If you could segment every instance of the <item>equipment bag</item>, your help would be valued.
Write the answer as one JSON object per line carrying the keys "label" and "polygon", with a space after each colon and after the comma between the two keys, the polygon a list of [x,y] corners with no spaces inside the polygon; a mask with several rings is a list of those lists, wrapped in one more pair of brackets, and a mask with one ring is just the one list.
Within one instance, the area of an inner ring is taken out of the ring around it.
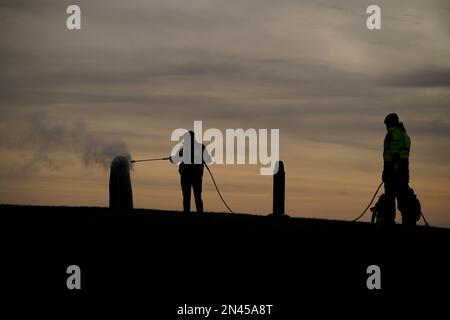
{"label": "equipment bag", "polygon": [[405,203],[406,207],[407,208],[399,208],[399,210],[406,213],[409,219],[416,222],[419,220],[422,214],[420,201],[412,188],[408,188],[407,198]]}

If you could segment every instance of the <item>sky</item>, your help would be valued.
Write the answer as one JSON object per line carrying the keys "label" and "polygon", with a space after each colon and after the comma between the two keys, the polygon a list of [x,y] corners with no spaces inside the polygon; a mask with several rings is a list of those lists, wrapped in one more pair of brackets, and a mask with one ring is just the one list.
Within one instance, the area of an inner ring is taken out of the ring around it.
{"label": "sky", "polygon": [[[129,152],[134,159],[168,156],[175,143],[170,140],[171,132],[178,128],[192,129],[194,120],[202,120],[204,128],[280,129],[280,155],[286,169],[286,212],[292,216],[347,220],[357,217],[366,206],[381,179],[385,114],[398,112],[412,140],[410,163],[411,185],[421,201],[424,214],[432,225],[450,228],[450,3],[446,1],[376,1],[381,9],[382,30],[368,30],[366,25],[368,1],[234,0],[136,0],[122,1],[0,0],[0,68],[0,203],[50,205],[108,206],[109,163],[115,154]],[[212,170],[224,197],[235,212],[266,214],[272,212],[272,177],[259,175],[260,165],[213,165]],[[131,173],[135,207],[181,210],[182,202],[177,168],[166,161],[135,165]],[[215,191],[210,177],[205,176],[203,194],[206,211],[226,211]],[[66,27],[66,8],[71,4],[80,5],[82,30],[69,31]]]}

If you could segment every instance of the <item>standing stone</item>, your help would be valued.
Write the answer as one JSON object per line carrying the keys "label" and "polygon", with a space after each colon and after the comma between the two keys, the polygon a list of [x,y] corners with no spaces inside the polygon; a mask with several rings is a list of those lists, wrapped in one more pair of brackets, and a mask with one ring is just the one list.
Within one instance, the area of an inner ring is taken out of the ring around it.
{"label": "standing stone", "polygon": [[273,175],[273,215],[284,215],[285,211],[285,174],[283,161],[278,161],[275,168],[279,167],[277,173]]}
{"label": "standing stone", "polygon": [[133,202],[132,189],[130,175],[130,161],[127,157],[123,156],[117,156],[111,163],[110,179],[109,184],[109,207],[113,209],[133,209]]}

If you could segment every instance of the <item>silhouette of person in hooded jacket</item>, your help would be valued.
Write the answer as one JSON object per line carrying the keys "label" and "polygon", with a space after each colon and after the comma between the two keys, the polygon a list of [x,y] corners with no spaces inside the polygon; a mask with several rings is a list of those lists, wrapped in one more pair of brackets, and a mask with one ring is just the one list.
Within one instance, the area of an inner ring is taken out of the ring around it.
{"label": "silhouette of person in hooded jacket", "polygon": [[390,224],[394,223],[395,215],[395,199],[397,199],[397,205],[402,217],[403,224],[411,225],[415,225],[421,214],[420,205],[413,191],[409,186],[409,157],[411,141],[402,122],[400,122],[397,114],[391,113],[386,116],[384,122],[386,126],[387,133],[384,140],[383,158],[384,162],[384,167],[382,177],[385,186],[386,206],[382,219],[384,224]]}
{"label": "silhouette of person in hooded jacket", "polygon": [[[177,153],[178,159],[182,159],[179,165],[179,170],[181,185],[183,200],[183,210],[186,214],[190,212],[191,194],[191,190],[193,190],[197,213],[203,213],[202,188],[202,181],[204,169],[204,165],[212,162],[211,158],[206,149],[205,145],[201,144],[195,140],[195,136],[193,131],[188,131],[183,137],[183,145]],[[173,156],[171,160],[174,164]]]}

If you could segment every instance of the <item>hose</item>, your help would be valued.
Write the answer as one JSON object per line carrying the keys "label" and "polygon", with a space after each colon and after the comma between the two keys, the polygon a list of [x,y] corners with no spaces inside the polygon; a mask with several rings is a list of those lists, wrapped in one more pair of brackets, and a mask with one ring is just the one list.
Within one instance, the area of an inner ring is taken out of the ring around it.
{"label": "hose", "polygon": [[[379,190],[384,183],[385,182],[381,182],[374,194],[369,204],[368,205],[359,217],[353,220],[352,221],[352,222],[356,222],[357,221],[361,218],[363,217],[363,216],[369,208],[373,202]],[[429,224],[426,219],[423,213],[421,211],[421,216],[424,221],[425,225],[425,226],[429,226]]]}
{"label": "hose", "polygon": [[213,175],[207,164],[205,162],[205,165],[211,177],[217,192],[225,206],[227,207],[230,212],[230,213],[234,214],[234,213],[230,207],[228,205],[222,196],[216,183]]}
{"label": "hose", "polygon": [[379,190],[384,183],[385,182],[381,182],[377,189],[376,190],[370,202],[363,212],[362,212],[360,216],[353,220],[351,221],[354,222],[355,222],[359,220],[359,219],[363,217],[363,216],[369,208],[373,202]]}
{"label": "hose", "polygon": [[429,225],[426,219],[425,218],[425,217],[421,211],[421,216],[424,221],[425,225],[428,227]]}
{"label": "hose", "polygon": [[[205,162],[205,165],[211,177],[216,190],[219,196],[224,204],[230,212],[230,213],[234,214],[233,210],[230,208],[226,202],[221,194],[213,175],[207,164]],[[131,163],[144,162],[156,161],[163,160],[168,160],[171,158],[169,157],[165,157],[163,158],[154,158],[138,160],[131,160]]]}

